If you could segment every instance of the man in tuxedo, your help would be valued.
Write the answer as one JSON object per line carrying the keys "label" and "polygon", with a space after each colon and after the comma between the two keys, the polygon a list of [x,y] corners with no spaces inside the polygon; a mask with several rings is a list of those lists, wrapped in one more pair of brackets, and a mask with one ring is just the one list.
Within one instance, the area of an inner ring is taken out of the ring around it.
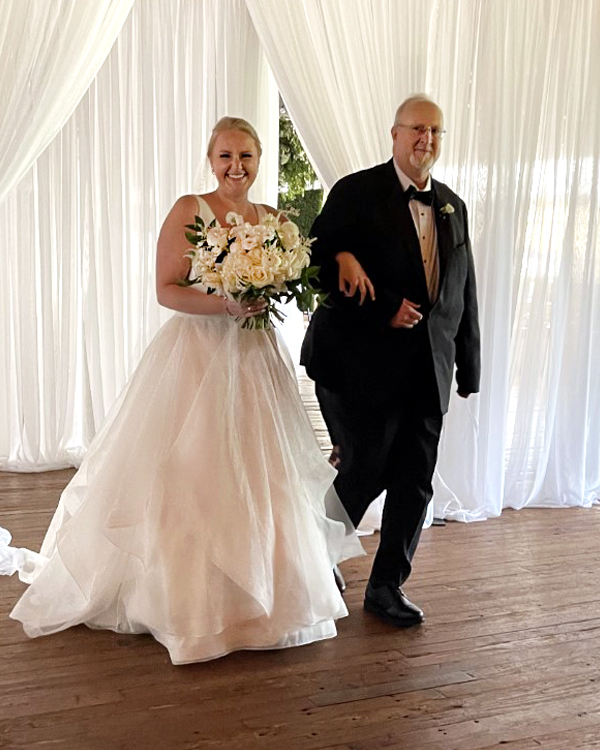
{"label": "man in tuxedo", "polygon": [[446,185],[431,178],[429,171],[439,156],[445,126],[440,108],[426,96],[412,96],[399,106],[392,129],[393,157],[390,161],[345,177],[336,183],[313,227],[313,262],[321,267],[320,282],[330,298],[313,315],[303,343],[301,361],[316,384],[317,397],[340,463],[335,487],[354,525],[358,524],[372,500],[386,490],[380,538],[365,595],[364,608],[399,628],[419,624],[425,619],[421,609],[408,600],[401,587],[411,572],[413,558],[432,493],[432,481],[443,417],[447,411],[455,366],[458,394],[465,398],[479,390],[480,344],[474,267],[469,238],[465,203]]}

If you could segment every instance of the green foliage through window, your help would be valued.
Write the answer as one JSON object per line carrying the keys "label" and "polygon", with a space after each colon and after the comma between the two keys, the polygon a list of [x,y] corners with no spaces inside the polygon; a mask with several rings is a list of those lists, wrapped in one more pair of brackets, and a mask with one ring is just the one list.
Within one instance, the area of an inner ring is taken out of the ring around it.
{"label": "green foliage through window", "polygon": [[323,193],[322,188],[318,187],[317,176],[304,150],[289,116],[284,107],[281,107],[279,121],[279,185],[278,208],[285,210],[294,209],[299,215],[291,215],[292,220],[297,223],[302,234],[308,235],[312,223],[322,207]]}

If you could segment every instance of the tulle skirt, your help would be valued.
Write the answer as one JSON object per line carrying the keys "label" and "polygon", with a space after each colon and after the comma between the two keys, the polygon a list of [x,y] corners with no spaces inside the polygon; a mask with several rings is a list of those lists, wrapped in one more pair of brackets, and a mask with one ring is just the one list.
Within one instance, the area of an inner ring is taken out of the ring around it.
{"label": "tulle skirt", "polygon": [[176,314],[163,326],[147,350],[135,374],[99,432],[81,466],[62,495],[39,555],[31,555],[20,576],[30,584],[11,614],[32,638],[80,624],[127,633],[149,632],[167,648],[174,664],[206,660],[240,649],[268,649],[299,645],[336,635],[334,620],[348,613],[331,574],[333,564],[363,551],[331,486],[336,473],[323,458],[300,398],[288,353],[274,331],[243,331],[233,320],[222,317]]}

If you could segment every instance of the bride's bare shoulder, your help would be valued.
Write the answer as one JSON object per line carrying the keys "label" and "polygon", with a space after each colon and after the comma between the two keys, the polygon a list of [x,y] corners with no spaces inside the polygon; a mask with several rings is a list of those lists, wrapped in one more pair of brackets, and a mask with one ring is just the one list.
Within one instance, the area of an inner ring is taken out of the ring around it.
{"label": "bride's bare shoulder", "polygon": [[198,200],[203,198],[199,195],[193,194],[187,194],[179,197],[176,202],[175,205],[179,204],[183,206],[193,206],[191,205],[198,206]]}
{"label": "bride's bare shoulder", "polygon": [[169,213],[172,215],[189,215],[190,213],[195,214],[198,212],[198,196],[191,194],[183,195],[178,198],[173,205]]}

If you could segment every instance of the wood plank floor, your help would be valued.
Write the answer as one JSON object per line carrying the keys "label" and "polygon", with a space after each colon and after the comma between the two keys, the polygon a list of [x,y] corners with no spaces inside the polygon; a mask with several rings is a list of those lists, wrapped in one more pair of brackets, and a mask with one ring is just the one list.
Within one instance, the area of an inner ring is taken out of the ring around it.
{"label": "wood plank floor", "polygon": [[[8,615],[24,586],[15,578],[0,578],[0,747],[9,750],[378,750],[394,748],[416,750],[600,750],[600,592],[597,572],[600,566],[600,511],[596,509],[506,511],[500,518],[474,524],[450,524],[425,530],[415,561],[416,569],[406,592],[427,612],[424,626],[399,632],[362,611],[362,597],[371,557],[345,563],[349,617],[340,621],[337,639],[279,652],[241,652],[210,663],[173,667],[164,649],[148,636],[127,636],[79,628],[31,641]],[[0,524],[12,530],[15,546],[38,547],[71,470],[38,474],[0,474]],[[318,412],[304,383],[303,392],[324,447],[328,449]],[[369,554],[375,549],[376,536],[362,539]]]}

